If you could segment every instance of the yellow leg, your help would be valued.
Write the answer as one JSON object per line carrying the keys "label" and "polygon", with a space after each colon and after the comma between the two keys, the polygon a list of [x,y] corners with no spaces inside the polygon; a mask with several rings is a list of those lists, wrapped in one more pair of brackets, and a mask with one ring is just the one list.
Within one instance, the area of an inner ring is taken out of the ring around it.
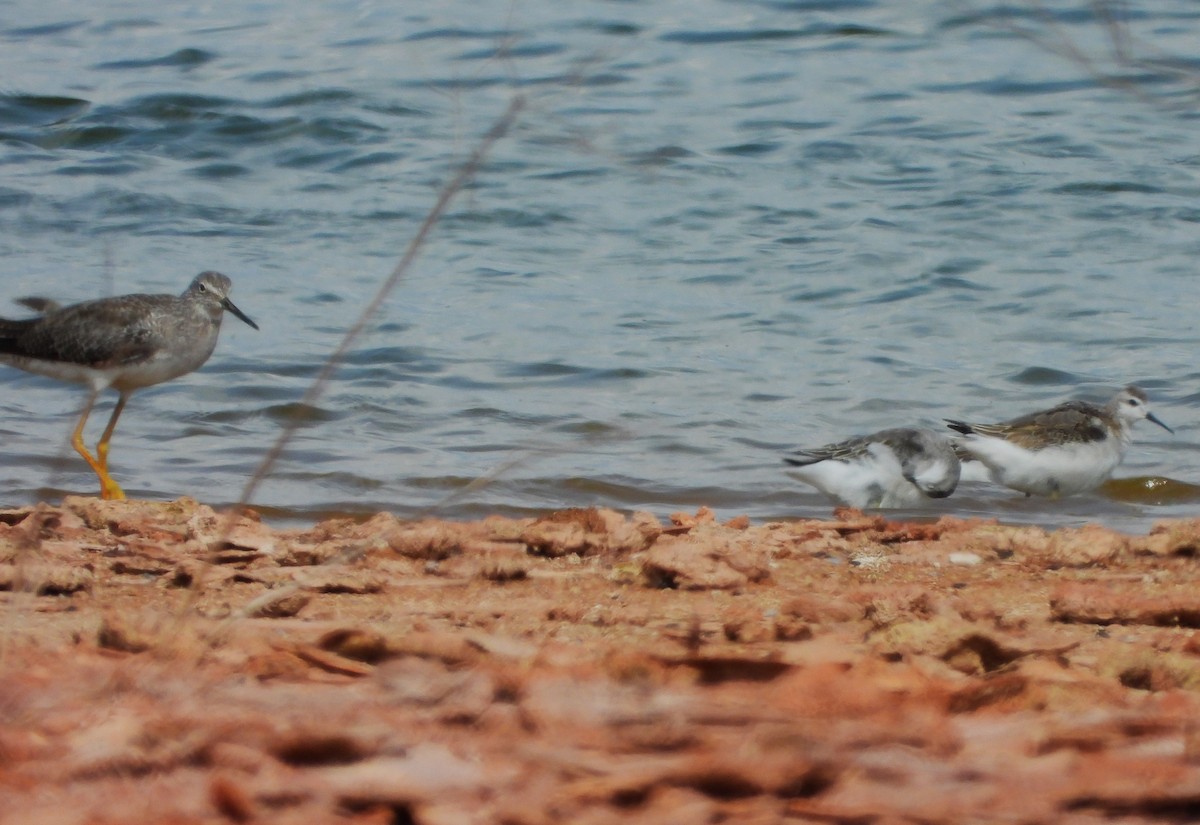
{"label": "yellow leg", "polygon": [[124,500],[126,497],[122,489],[108,473],[107,462],[108,458],[110,441],[115,429],[118,419],[121,414],[128,399],[128,393],[121,392],[108,423],[97,445],[97,455],[101,468],[102,498],[107,499]]}
{"label": "yellow leg", "polygon": [[87,462],[100,479],[101,485],[100,496],[105,499],[124,499],[125,495],[121,488],[108,474],[107,467],[108,441],[115,426],[116,420],[126,400],[123,393],[119,399],[113,415],[97,449],[100,459],[93,457],[87,449],[83,441],[84,427],[97,397],[98,393],[94,391],[88,398],[72,437],[71,442],[74,448]]}

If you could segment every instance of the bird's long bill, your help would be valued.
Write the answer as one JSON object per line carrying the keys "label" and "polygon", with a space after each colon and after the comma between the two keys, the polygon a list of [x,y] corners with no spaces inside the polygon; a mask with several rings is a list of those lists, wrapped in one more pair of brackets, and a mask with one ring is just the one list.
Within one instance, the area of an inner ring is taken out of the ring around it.
{"label": "bird's long bill", "polygon": [[244,322],[255,330],[259,329],[258,325],[245,314],[227,298],[221,300],[221,302],[224,308]]}
{"label": "bird's long bill", "polygon": [[1174,434],[1173,429],[1167,425],[1152,413],[1147,413],[1146,419],[1158,425],[1168,431],[1169,433]]}

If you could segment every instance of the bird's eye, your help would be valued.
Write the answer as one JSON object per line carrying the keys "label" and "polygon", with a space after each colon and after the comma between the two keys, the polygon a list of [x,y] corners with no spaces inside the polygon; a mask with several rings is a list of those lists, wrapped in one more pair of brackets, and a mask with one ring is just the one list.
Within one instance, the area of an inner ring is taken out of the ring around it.
{"label": "bird's eye", "polygon": [[202,293],[207,292],[207,288],[204,283],[199,283],[197,289],[198,287],[198,291]]}

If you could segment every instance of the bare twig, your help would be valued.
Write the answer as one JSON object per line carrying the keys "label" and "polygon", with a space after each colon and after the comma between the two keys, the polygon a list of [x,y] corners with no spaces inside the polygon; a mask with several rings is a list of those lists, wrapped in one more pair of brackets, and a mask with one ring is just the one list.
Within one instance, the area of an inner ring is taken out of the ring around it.
{"label": "bare twig", "polygon": [[[476,175],[492,148],[513,126],[525,104],[524,96],[515,96],[503,114],[493,125],[455,175],[441,190],[437,199],[408,245],[402,257],[335,350],[327,358],[319,374],[300,401],[302,405],[313,406],[323,394],[334,373],[384,301],[406,275],[434,228],[444,215],[451,202]],[[249,504],[261,483],[268,476],[302,423],[299,416],[287,422],[247,483],[232,511],[224,533],[226,537],[234,519],[242,509]]]}
{"label": "bare twig", "polygon": [[1147,89],[1147,83],[1126,74],[1132,71],[1141,71],[1191,86],[1193,93],[1200,92],[1200,75],[1177,58],[1158,49],[1154,45],[1135,38],[1130,30],[1124,4],[1118,0],[1092,0],[1091,9],[1098,26],[1102,27],[1107,40],[1107,49],[1095,54],[1088,51],[1075,39],[1071,37],[1039,0],[1030,0],[1026,7],[1038,23],[1037,28],[1021,25],[1006,19],[999,24],[1002,28],[1032,42],[1047,52],[1060,56],[1079,67],[1100,85],[1132,95],[1144,103],[1163,105],[1163,96],[1154,96]]}
{"label": "bare twig", "polygon": [[[441,189],[435,202],[406,248],[402,257],[338,345],[324,362],[321,370],[300,401],[301,405],[312,406],[320,399],[346,354],[358,339],[385,300],[407,274],[437,223],[441,220],[453,199],[475,178],[494,145],[509,132],[525,105],[525,98],[518,95],[513,98],[504,112],[491,127],[456,173]],[[237,519],[252,500],[258,488],[271,472],[302,423],[298,416],[286,423],[245,486],[237,502],[228,512],[218,538],[210,547],[210,551],[217,551],[228,541]],[[204,589],[204,577],[201,573],[193,581],[186,602],[178,615],[180,620],[189,613]]]}

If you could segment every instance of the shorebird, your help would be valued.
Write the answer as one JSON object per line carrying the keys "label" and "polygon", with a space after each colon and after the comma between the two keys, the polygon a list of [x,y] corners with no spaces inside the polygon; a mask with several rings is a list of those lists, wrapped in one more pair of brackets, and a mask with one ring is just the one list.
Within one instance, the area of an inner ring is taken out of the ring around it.
{"label": "shorebird", "polygon": [[1056,498],[1095,489],[1108,479],[1121,461],[1131,440],[1132,425],[1143,418],[1174,432],[1148,409],[1146,393],[1134,386],[1126,386],[1103,407],[1084,401],[1069,401],[1047,410],[1028,414],[999,424],[981,425],[946,419],[947,426],[963,435],[956,442],[956,447],[983,463],[993,481],[1026,494]]}
{"label": "shorebird", "polygon": [[960,472],[959,462],[949,438],[926,429],[894,428],[813,449],[799,450],[784,458],[785,462],[797,468],[788,474],[817,488],[827,495],[846,505],[861,508],[893,508],[918,506],[930,499],[950,496],[956,488]]}
{"label": "shorebird", "polygon": [[[229,300],[230,278],[209,270],[198,275],[181,295],[130,294],[64,306],[45,298],[22,299],[20,303],[42,313],[39,317],[17,320],[0,319],[0,362],[28,372],[88,386],[91,391],[72,436],[71,444],[99,477],[103,499],[124,499],[126,494],[107,472],[109,443],[118,419],[133,391],[176,378],[203,366],[215,348],[224,311],[228,311],[256,330],[258,326]],[[83,442],[83,429],[98,395],[110,386],[118,391],[118,399],[93,456]]]}

